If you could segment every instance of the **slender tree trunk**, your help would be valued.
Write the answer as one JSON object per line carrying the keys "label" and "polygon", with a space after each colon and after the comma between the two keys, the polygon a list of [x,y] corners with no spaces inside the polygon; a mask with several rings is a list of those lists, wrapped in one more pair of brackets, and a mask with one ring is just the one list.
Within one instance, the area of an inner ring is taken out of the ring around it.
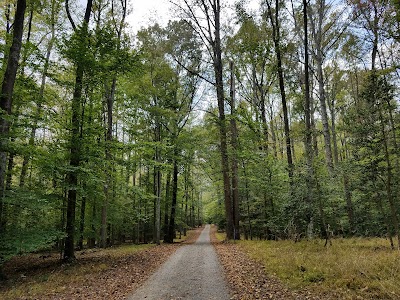
{"label": "slender tree trunk", "polygon": [[399,225],[399,221],[396,204],[393,196],[392,187],[393,176],[392,175],[392,167],[389,150],[387,136],[385,129],[385,125],[381,109],[380,104],[378,104],[379,116],[380,120],[381,132],[383,139],[384,153],[386,165],[386,188],[387,196],[390,208],[391,218],[393,229],[398,241],[397,248],[400,251],[400,238]]}
{"label": "slender tree trunk", "polygon": [[170,193],[171,171],[170,173],[170,170],[167,174],[166,179],[165,199],[164,221],[164,236],[163,240],[165,241],[168,237],[169,219],[169,214],[168,216],[169,209]]}
{"label": "slender tree trunk", "polygon": [[[184,218],[186,225],[190,225],[194,224],[191,222],[191,215],[189,221],[188,210],[189,192],[189,179],[190,169],[190,165],[188,162],[187,165],[185,167],[184,186],[184,196],[185,200],[184,205],[185,205],[184,210]],[[184,235],[186,236],[186,227],[185,225]]]}
{"label": "slender tree trunk", "polygon": [[262,125],[263,133],[262,131],[264,143],[263,144],[263,148],[266,153],[268,153],[268,129],[268,125],[266,115],[266,111],[265,94],[262,86],[259,87],[260,91],[260,99],[261,117]]}
{"label": "slender tree trunk", "polygon": [[173,166],[172,187],[172,197],[171,210],[169,223],[168,230],[168,234],[164,242],[169,243],[173,243],[173,241],[175,234],[175,223],[176,207],[177,203],[178,183],[178,157],[179,153],[177,147],[175,147],[174,151]]}
{"label": "slender tree trunk", "polygon": [[331,119],[331,129],[332,133],[333,151],[333,156],[335,165],[337,165],[339,162],[339,155],[337,139],[336,124],[336,113],[335,109],[336,109],[335,105],[335,101],[334,97],[332,98],[330,102],[331,103],[330,107]]}
{"label": "slender tree trunk", "polygon": [[[231,76],[230,81],[231,85],[230,89],[231,107],[231,135],[232,153],[231,157],[232,171],[232,197],[233,213],[234,221],[233,219],[234,233],[233,238],[236,240],[240,240],[239,220],[240,220],[239,203],[239,181],[238,168],[237,155],[239,149],[238,144],[238,132],[236,123],[235,96],[235,85],[234,68],[234,64],[231,60],[230,65]],[[264,118],[263,122],[265,122],[264,126],[266,127],[265,104],[263,102],[263,112]],[[264,131],[266,128],[264,127]]]}
{"label": "slender tree trunk", "polygon": [[272,142],[273,154],[275,159],[277,159],[277,142],[275,126],[273,118],[273,109],[271,104],[270,107],[270,127]]}
{"label": "slender tree trunk", "polygon": [[[318,135],[319,135],[316,127],[315,116],[315,109],[316,111],[315,104],[315,100],[312,93],[310,93],[310,123],[311,129],[310,129],[312,133],[311,135],[312,141],[312,146],[313,154],[316,158],[317,157],[319,156],[318,139]],[[310,84],[310,91],[314,90],[313,89],[313,81],[312,81],[308,84]]]}
{"label": "slender tree trunk", "polygon": [[[155,196],[156,200],[155,211],[155,242],[158,246],[160,244],[161,232],[160,220],[161,218],[161,173],[160,166],[156,166],[155,171]],[[159,144],[161,141],[161,128],[157,121],[156,132],[156,139]],[[157,163],[161,163],[161,158],[159,146],[157,146],[156,149],[156,154],[155,152],[156,159],[155,159]]]}
{"label": "slender tree trunk", "polygon": [[[81,203],[80,218],[79,231],[80,235],[78,243],[78,247],[81,251],[83,248],[84,235],[85,221],[86,201],[86,197],[84,194],[81,199]],[[85,190],[85,185],[83,187]]]}
{"label": "slender tree trunk", "polygon": [[391,225],[390,219],[384,208],[382,198],[384,197],[379,193],[379,189],[375,186],[375,182],[373,185],[374,185],[375,190],[377,190],[376,197],[375,197],[378,208],[383,218],[389,240],[391,247],[392,250],[395,250]]}
{"label": "slender tree trunk", "polygon": [[316,69],[318,85],[318,89],[320,108],[321,118],[323,129],[324,142],[325,156],[327,167],[331,177],[333,173],[333,164],[332,153],[331,140],[327,110],[326,99],[325,85],[324,81],[323,68],[323,49],[322,42],[323,19],[325,15],[325,0],[318,0],[318,27],[315,26],[314,18],[312,17],[310,18],[310,22],[314,38],[315,49],[314,53],[314,58],[316,65]]}
{"label": "slender tree trunk", "polygon": [[309,222],[313,222],[313,217],[311,211],[312,211],[311,207],[313,202],[313,183],[314,179],[313,164],[312,137],[310,101],[310,90],[309,67],[308,40],[308,29],[307,6],[307,0],[303,0],[303,10],[304,32],[304,43],[305,61],[304,68],[305,80],[304,91],[305,95],[304,98],[305,126],[305,147],[307,166],[307,174],[308,172],[307,185],[308,192],[307,194],[308,200],[308,204],[310,207],[310,218]]}
{"label": "slender tree trunk", "polygon": [[294,167],[291,149],[291,142],[290,133],[288,112],[284,80],[280,40],[280,25],[278,15],[279,17],[279,0],[275,0],[275,15],[273,15],[272,9],[269,0],[266,1],[268,8],[268,13],[272,29],[273,38],[277,63],[278,74],[282,105],[284,123],[284,127],[286,146],[286,153],[288,166],[288,170],[289,180],[292,187],[293,184],[293,175]]}
{"label": "slender tree trunk", "polygon": [[30,153],[35,143],[35,139],[36,133],[38,126],[38,122],[42,109],[42,105],[48,69],[49,69],[50,58],[54,43],[55,39],[55,34],[56,18],[58,6],[56,6],[56,1],[52,1],[51,27],[51,36],[49,42],[47,46],[45,60],[43,70],[41,76],[41,83],[39,91],[38,100],[36,106],[36,111],[33,123],[30,134],[29,143],[28,141],[29,149],[29,153],[24,155],[23,160],[19,181],[19,186],[23,188],[25,184],[25,180],[28,168],[28,164],[31,157]]}

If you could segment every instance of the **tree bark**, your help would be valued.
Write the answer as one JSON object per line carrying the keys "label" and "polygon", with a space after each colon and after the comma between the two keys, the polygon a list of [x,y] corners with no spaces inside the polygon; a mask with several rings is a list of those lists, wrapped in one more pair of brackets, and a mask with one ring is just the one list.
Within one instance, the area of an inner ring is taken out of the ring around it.
{"label": "tree bark", "polygon": [[[383,117],[381,105],[382,104],[378,103],[379,116],[380,122],[381,132],[383,140],[385,162],[386,164],[386,179],[385,186],[390,209],[392,225],[394,230],[395,236],[396,234],[398,244],[397,245],[397,250],[400,250],[400,240],[399,221],[397,209],[392,190],[392,183],[393,179],[392,172],[392,164],[390,158],[387,135],[385,130],[386,122],[384,122]],[[380,101],[378,98],[377,100],[374,94],[375,101]]]}
{"label": "tree bark", "polygon": [[173,166],[172,187],[172,197],[171,210],[169,223],[168,228],[168,234],[165,239],[164,242],[169,243],[173,243],[173,241],[175,234],[175,223],[176,207],[177,203],[178,183],[178,157],[179,153],[177,147],[175,147],[174,151]]}
{"label": "tree bark", "polygon": [[165,200],[164,219],[164,235],[163,239],[164,241],[168,238],[169,218],[168,211],[169,213],[169,204],[168,206],[170,199],[170,187],[171,177],[171,173],[170,170],[167,174],[166,179],[165,196]]}
{"label": "tree bark", "polygon": [[303,0],[303,11],[304,33],[304,54],[305,52],[304,60],[305,58],[304,67],[304,76],[305,80],[304,87],[304,101],[305,123],[305,148],[307,167],[307,187],[308,191],[307,194],[309,209],[309,223],[313,222],[313,219],[311,206],[313,202],[313,183],[314,179],[313,164],[312,135],[311,119],[310,100],[310,90],[309,67],[308,40],[308,29],[307,6],[307,0]]}
{"label": "tree bark", "polygon": [[[158,246],[160,244],[161,232],[160,220],[161,218],[161,170],[159,164],[155,168],[155,180],[154,184],[155,190],[155,198],[156,202],[155,209],[155,242]],[[157,143],[161,143],[161,127],[158,120],[156,122],[156,141]],[[155,160],[157,164],[161,163],[160,146],[161,145],[157,145],[155,151]]]}
{"label": "tree bark", "polygon": [[[307,182],[308,194],[308,200],[310,207],[309,213],[310,217],[309,223],[313,223],[313,219],[312,208],[314,200],[314,195],[317,199],[317,206],[319,213],[321,236],[326,239],[325,247],[329,239],[326,228],[325,214],[321,195],[320,194],[320,188],[319,183],[316,177],[313,161],[314,158],[312,148],[312,137],[311,116],[310,82],[309,69],[308,24],[308,19],[307,14],[308,10],[307,0],[303,0],[303,11],[304,33],[304,37],[305,79],[305,99],[304,103],[306,132],[305,133],[305,142],[308,176]],[[314,187],[316,191],[314,194]]]}
{"label": "tree bark", "polygon": [[[227,239],[233,239],[234,215],[233,213],[231,183],[227,139],[227,127],[225,113],[225,101],[224,90],[223,69],[222,56],[220,15],[221,11],[220,0],[202,0],[189,2],[188,0],[183,0],[187,9],[185,12],[193,22],[193,27],[196,27],[198,32],[207,48],[211,58],[214,71],[215,82],[213,83],[216,89],[218,108],[218,120],[220,144],[221,165],[224,193],[225,215],[227,222],[226,230],[227,234]],[[200,21],[194,10],[195,5],[204,13]],[[205,27],[202,25],[203,21],[207,24]]]}
{"label": "tree bark", "polygon": [[5,180],[7,164],[7,158],[9,134],[9,118],[11,117],[12,109],[12,100],[18,65],[22,44],[22,39],[24,22],[24,18],[26,7],[26,0],[18,0],[15,15],[13,29],[13,35],[12,42],[8,56],[7,64],[3,79],[0,100],[0,107],[2,111],[0,118],[0,231],[2,231],[4,227],[3,220],[4,195],[5,189]]}
{"label": "tree bark", "polygon": [[268,9],[268,14],[272,28],[272,32],[275,49],[275,53],[277,61],[277,66],[282,105],[284,124],[284,128],[286,147],[286,153],[288,166],[288,170],[289,180],[292,187],[293,184],[293,175],[294,167],[291,149],[291,143],[289,122],[286,95],[282,62],[281,48],[280,41],[280,25],[278,15],[279,17],[279,0],[275,0],[275,14],[273,14],[271,6],[269,1],[270,0],[266,1]]}
{"label": "tree bark", "polygon": [[[86,196],[82,196],[81,201],[80,220],[79,229],[80,237],[79,235],[78,247],[81,251],[83,248],[84,235],[85,221],[86,202]],[[84,187],[85,189],[85,186]]]}
{"label": "tree bark", "polygon": [[[230,119],[231,127],[231,137],[232,153],[231,157],[232,171],[232,195],[233,217],[234,217],[233,224],[233,238],[236,240],[240,240],[239,221],[240,221],[239,202],[239,182],[238,167],[237,154],[239,149],[238,144],[238,131],[236,123],[235,95],[235,85],[234,68],[234,64],[232,60],[230,63],[230,70],[231,74],[230,81],[231,85],[230,89],[231,107],[231,121]],[[264,111],[263,109],[264,118],[264,122],[266,123],[265,112],[265,107],[263,102]],[[266,130],[266,128],[263,129]]]}
{"label": "tree bark", "polygon": [[[277,141],[276,134],[275,123],[273,119],[273,109],[271,104],[270,106],[270,122],[269,120],[271,134],[272,142],[273,154],[275,159],[277,159]],[[292,144],[292,149],[293,147],[293,142]]]}
{"label": "tree bark", "polygon": [[[78,169],[80,165],[81,157],[80,123],[81,123],[82,88],[84,72],[84,66],[78,63],[75,75],[75,82],[72,103],[71,131],[70,144],[70,164],[71,170],[67,173],[66,182],[69,188],[67,199],[67,214],[66,235],[64,247],[64,260],[69,261],[75,259],[74,247],[75,229],[75,211],[77,196],[78,174]],[[79,34],[82,34],[86,39],[88,31],[88,27],[92,5],[92,0],[88,0],[81,31]],[[68,1],[66,1],[66,6],[68,5]]]}
{"label": "tree bark", "polygon": [[213,0],[213,4],[212,6],[214,17],[214,24],[215,28],[214,35],[214,40],[212,44],[213,56],[213,63],[215,78],[215,82],[217,97],[219,116],[220,146],[222,172],[224,187],[224,192],[225,212],[227,223],[226,234],[227,232],[227,239],[234,239],[234,215],[232,199],[231,182],[229,171],[229,161],[227,141],[227,130],[225,112],[225,102],[223,77],[222,51],[220,33],[220,15],[221,9],[219,0]]}
{"label": "tree bark", "polygon": [[315,49],[314,54],[314,58],[316,65],[316,69],[318,85],[318,91],[319,97],[321,118],[323,129],[325,156],[327,167],[331,177],[333,173],[333,164],[332,153],[331,140],[327,110],[326,99],[325,85],[324,81],[323,68],[323,50],[322,41],[323,19],[325,15],[325,0],[318,0],[318,27],[315,26],[314,18],[312,17],[310,18],[310,22],[314,38]]}

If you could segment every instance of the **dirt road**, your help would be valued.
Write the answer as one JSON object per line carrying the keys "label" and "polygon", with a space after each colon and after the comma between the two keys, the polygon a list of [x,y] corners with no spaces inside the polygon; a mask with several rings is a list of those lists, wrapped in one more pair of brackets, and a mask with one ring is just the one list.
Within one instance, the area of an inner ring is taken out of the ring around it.
{"label": "dirt road", "polygon": [[229,292],[223,277],[222,270],[213,247],[210,243],[210,225],[206,225],[198,239],[194,244],[181,247],[162,265],[160,269],[147,280],[142,287],[137,290],[134,294],[127,298],[129,300],[139,300],[148,299],[159,300],[174,299],[209,300],[217,299],[220,300],[229,300]]}

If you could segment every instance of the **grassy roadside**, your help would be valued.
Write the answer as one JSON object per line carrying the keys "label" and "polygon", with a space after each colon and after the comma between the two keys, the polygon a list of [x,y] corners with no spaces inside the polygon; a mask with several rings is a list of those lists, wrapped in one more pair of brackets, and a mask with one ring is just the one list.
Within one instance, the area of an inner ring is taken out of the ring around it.
{"label": "grassy roadside", "polygon": [[[341,299],[400,299],[400,252],[389,249],[387,240],[375,238],[371,239],[361,238],[354,238],[350,239],[333,239],[333,245],[325,248],[323,241],[303,241],[296,243],[292,241],[239,241],[239,245],[250,257],[262,262],[267,273],[276,276],[286,285],[293,289],[298,290],[304,289],[322,293],[334,292],[339,295]],[[218,234],[217,238],[224,239],[222,234]]]}

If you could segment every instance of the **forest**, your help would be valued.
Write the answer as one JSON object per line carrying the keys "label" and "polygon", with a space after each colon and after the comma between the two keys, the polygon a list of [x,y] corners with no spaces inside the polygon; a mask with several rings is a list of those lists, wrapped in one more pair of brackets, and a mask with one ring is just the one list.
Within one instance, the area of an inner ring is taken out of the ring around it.
{"label": "forest", "polygon": [[0,77],[2,84],[0,103],[0,267],[14,256],[46,249],[58,250],[64,261],[74,260],[76,250],[126,243],[172,243],[175,236],[204,223],[214,223],[225,230],[228,239],[300,240],[322,238],[328,243],[334,237],[385,237],[391,249],[399,249],[400,153],[398,145],[400,136],[399,92],[400,74],[400,4],[398,0],[260,0],[256,10],[247,1],[193,0],[172,0],[175,16],[165,26],[154,23],[133,33],[127,20],[133,4],[126,0],[3,0],[0,9]]}

